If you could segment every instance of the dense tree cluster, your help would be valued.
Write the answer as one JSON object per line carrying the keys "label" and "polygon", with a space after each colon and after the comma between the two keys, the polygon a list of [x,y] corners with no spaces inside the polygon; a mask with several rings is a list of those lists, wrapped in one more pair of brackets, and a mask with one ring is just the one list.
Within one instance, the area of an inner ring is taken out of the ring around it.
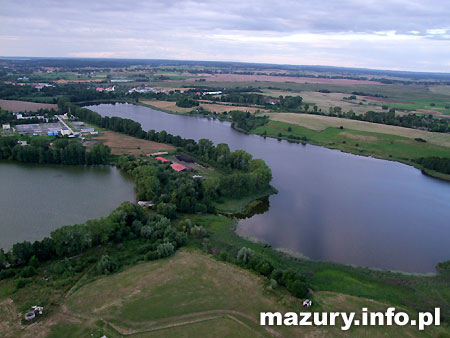
{"label": "dense tree cluster", "polygon": [[110,147],[100,144],[93,145],[87,152],[85,147],[76,139],[60,138],[55,139],[51,143],[50,138],[37,136],[27,139],[30,143],[24,146],[18,143],[18,136],[0,137],[0,159],[12,159],[20,162],[33,163],[49,163],[53,164],[82,165],[86,164],[93,165],[108,164],[110,159]]}
{"label": "dense tree cluster", "polygon": [[248,112],[239,111],[235,110],[230,112],[232,123],[232,127],[236,129],[246,131],[244,132],[249,132],[257,127],[265,125],[270,120],[265,116],[256,116]]}
{"label": "dense tree cluster", "polygon": [[[157,212],[169,218],[174,218],[177,211],[188,213],[201,213],[214,211],[213,203],[225,197],[240,197],[267,189],[272,177],[270,168],[261,159],[253,160],[249,154],[243,151],[237,151],[232,153],[224,151],[224,158],[213,162],[222,164],[223,174],[202,179],[194,179],[191,173],[185,172],[176,172],[167,164],[161,164],[151,160],[137,159],[133,156],[122,156],[118,161],[117,166],[133,176],[135,181],[137,198],[141,200],[151,201],[157,205]],[[211,141],[200,140],[200,145]]]}
{"label": "dense tree cluster", "polygon": [[188,96],[182,96],[176,101],[176,105],[179,107],[186,108],[191,108],[197,106],[199,106],[199,102],[196,100]]}
{"label": "dense tree cluster", "polygon": [[251,248],[242,247],[238,252],[236,258],[238,264],[254,271],[274,281],[272,284],[273,288],[279,285],[286,287],[289,292],[295,297],[300,298],[306,297],[309,293],[308,286],[304,278],[293,270],[283,270],[275,269],[269,261],[262,256],[257,254]]}
{"label": "dense tree cluster", "polygon": [[263,95],[259,94],[251,93],[229,93],[231,94],[226,94],[216,99],[222,102],[230,102],[239,104],[250,105],[266,105],[267,103],[267,97]]}
{"label": "dense tree cluster", "polygon": [[421,158],[417,160],[417,163],[421,164],[424,168],[450,175],[450,158],[430,157],[426,157],[428,158]]}
{"label": "dense tree cluster", "polygon": [[[111,242],[120,243],[126,240],[132,240],[143,237],[148,243],[148,254],[157,258],[167,257],[175,252],[176,248],[186,244],[187,240],[186,229],[180,232],[173,226],[168,218],[158,214],[147,215],[143,209],[129,202],[125,202],[106,217],[87,221],[83,224],[62,227],[52,232],[50,236],[32,243],[26,241],[14,244],[11,250],[6,253],[0,249],[0,279],[10,277],[14,272],[13,267],[30,266],[20,272],[22,277],[29,277],[35,273],[34,268],[42,262],[57,258],[74,256],[82,253],[91,248]],[[106,255],[101,257],[96,266],[99,273],[110,273],[116,271],[119,267],[116,260]],[[6,266],[12,268],[5,270]]]}

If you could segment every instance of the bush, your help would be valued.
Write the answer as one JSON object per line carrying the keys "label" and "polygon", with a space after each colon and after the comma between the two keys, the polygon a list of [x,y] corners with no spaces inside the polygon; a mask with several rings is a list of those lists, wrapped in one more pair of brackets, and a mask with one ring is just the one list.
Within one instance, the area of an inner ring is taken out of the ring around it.
{"label": "bush", "polygon": [[271,274],[271,278],[275,280],[276,280],[279,284],[282,278],[283,272],[283,271],[278,269],[274,269],[276,270],[273,270]]}
{"label": "bush", "polygon": [[287,286],[287,289],[294,297],[299,298],[305,298],[308,294],[308,289],[306,283],[303,282],[299,280],[295,280],[290,282]]}
{"label": "bush", "polygon": [[157,246],[157,251],[160,258],[168,257],[172,255],[175,251],[175,247],[170,243],[163,243]]}
{"label": "bush", "polygon": [[270,285],[272,289],[274,289],[278,288],[278,283],[275,279],[271,279],[270,281]]}
{"label": "bush", "polygon": [[194,225],[191,229],[190,232],[191,236],[193,236],[195,238],[201,238],[205,237],[206,234],[206,230],[201,226]]}
{"label": "bush", "polygon": [[156,260],[159,258],[159,253],[156,251],[152,251],[148,252],[145,256],[145,259],[149,261]]}
{"label": "bush", "polygon": [[166,217],[167,218],[172,219],[176,218],[176,210],[177,208],[175,204],[169,203],[159,203],[157,207],[157,213],[162,215]]}
{"label": "bush", "polygon": [[146,238],[151,238],[152,235],[154,231],[154,228],[150,226],[143,226],[140,231],[141,237]]}
{"label": "bush", "polygon": [[1,280],[13,277],[16,275],[16,271],[14,269],[8,268],[10,269],[1,270],[0,273],[0,280]]}
{"label": "bush", "polygon": [[36,269],[32,266],[26,266],[21,270],[20,275],[21,277],[25,278],[34,276],[36,273]]}
{"label": "bush", "polygon": [[244,247],[242,247],[238,252],[237,256],[237,260],[239,264],[241,264],[245,265],[249,263],[250,259],[254,256],[254,252],[252,249]]}
{"label": "bush", "polygon": [[102,255],[101,259],[99,261],[96,266],[96,270],[98,274],[106,274],[106,275],[117,271],[118,270],[120,266],[118,261],[114,258],[107,255]]}
{"label": "bush", "polygon": [[175,236],[175,240],[177,247],[181,247],[187,244],[188,240],[186,233],[182,232],[177,232]]}
{"label": "bush", "polygon": [[16,290],[20,289],[26,286],[30,281],[31,280],[27,279],[20,277],[14,281],[14,285]]}

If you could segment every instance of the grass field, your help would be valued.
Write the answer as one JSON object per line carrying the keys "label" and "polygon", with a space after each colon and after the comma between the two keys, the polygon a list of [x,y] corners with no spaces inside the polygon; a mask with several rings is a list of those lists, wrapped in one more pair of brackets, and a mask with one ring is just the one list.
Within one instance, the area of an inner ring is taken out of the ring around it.
{"label": "grass field", "polygon": [[422,138],[433,144],[441,146],[450,147],[450,134],[430,132],[426,131],[374,123],[325,116],[306,114],[284,113],[273,113],[271,114],[267,114],[272,120],[282,122],[298,125],[315,131],[322,131],[330,127],[334,127],[338,128],[342,126],[346,129],[369,132],[394,135],[412,139],[417,138]]}
{"label": "grass field", "polygon": [[129,154],[138,155],[148,155],[148,154],[160,151],[172,151],[176,148],[170,145],[136,138],[123,134],[118,133],[111,131],[104,131],[101,135],[91,138],[110,147],[111,149],[111,153],[115,155]]}
{"label": "grass field", "polygon": [[0,108],[12,112],[34,112],[38,110],[39,109],[52,109],[57,110],[58,108],[56,104],[39,103],[23,101],[11,100],[0,100]]}
{"label": "grass field", "polygon": [[413,160],[422,157],[428,157],[432,156],[443,157],[450,157],[450,148],[429,143],[422,143],[410,138],[393,135],[353,130],[351,129],[331,127],[321,131],[316,131],[300,126],[277,121],[270,121],[267,125],[256,128],[253,132],[259,135],[263,135],[276,138],[282,138],[295,141],[292,136],[301,138],[306,137],[308,143],[319,145],[334,149],[338,149],[350,153],[399,161],[407,164],[414,165]]}
{"label": "grass field", "polygon": [[[11,317],[12,323],[9,327],[3,326],[2,334],[6,337],[100,337],[104,334],[108,337],[298,337],[312,336],[355,337],[382,337],[386,336],[407,337],[419,337],[423,334],[413,327],[354,327],[348,331],[340,331],[341,322],[335,327],[262,327],[258,325],[259,313],[264,311],[297,312],[303,311],[301,301],[289,296],[283,288],[272,289],[267,281],[247,271],[226,263],[220,262],[207,255],[194,250],[186,249],[167,259],[137,265],[117,274],[102,277],[82,286],[65,298],[64,303],[47,318],[28,326],[22,326],[18,320],[14,320],[14,305],[10,301],[4,302],[3,315]],[[367,307],[372,311],[383,311],[392,304],[330,291],[316,291],[313,296],[314,302],[313,311],[360,311],[362,307]],[[445,328],[428,327],[426,333],[431,336],[445,332]],[[403,310],[413,313],[406,308],[399,307]]]}

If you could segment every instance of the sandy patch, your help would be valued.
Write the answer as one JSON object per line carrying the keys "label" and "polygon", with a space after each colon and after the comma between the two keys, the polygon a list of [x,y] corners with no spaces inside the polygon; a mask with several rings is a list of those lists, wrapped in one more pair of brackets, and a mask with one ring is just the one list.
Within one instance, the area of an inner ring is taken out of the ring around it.
{"label": "sandy patch", "polygon": [[126,135],[118,133],[111,131],[105,131],[103,134],[92,139],[109,146],[111,149],[111,153],[117,155],[127,154],[140,155],[147,155],[154,152],[163,151],[170,151],[176,149],[173,146],[165,144],[136,138]]}

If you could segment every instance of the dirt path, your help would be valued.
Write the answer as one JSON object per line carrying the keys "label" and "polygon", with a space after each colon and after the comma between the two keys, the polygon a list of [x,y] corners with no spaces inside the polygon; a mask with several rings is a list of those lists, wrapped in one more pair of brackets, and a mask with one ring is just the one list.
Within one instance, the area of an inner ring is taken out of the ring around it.
{"label": "dirt path", "polygon": [[[172,324],[166,324],[145,329],[124,329],[103,319],[106,324],[110,326],[119,333],[123,335],[127,335],[150,332],[182,326],[201,322],[220,318],[226,316],[253,331],[260,336],[263,336],[234,316],[242,317],[252,322],[257,325],[260,323],[251,316],[241,312],[232,310],[211,310],[208,311],[192,313],[163,319],[165,321],[170,321]],[[283,337],[281,334],[268,327],[262,327],[266,332],[275,337]],[[208,316],[204,318],[187,320],[188,319],[194,317],[198,317],[201,316]]]}

